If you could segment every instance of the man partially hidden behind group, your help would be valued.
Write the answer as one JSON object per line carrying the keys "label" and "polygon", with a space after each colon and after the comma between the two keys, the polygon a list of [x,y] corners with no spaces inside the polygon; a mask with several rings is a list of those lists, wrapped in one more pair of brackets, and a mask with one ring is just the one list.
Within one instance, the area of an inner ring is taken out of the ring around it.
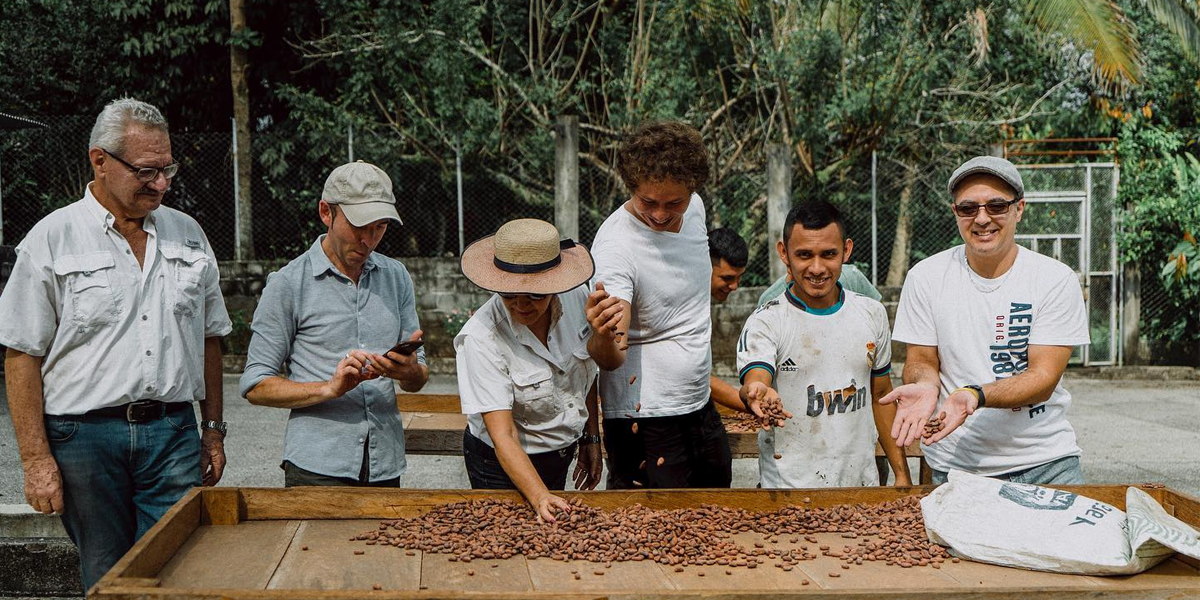
{"label": "man partially hidden behind group", "polygon": [[[8,399],[22,461],[27,502],[41,513],[61,513],[65,530],[79,549],[84,590],[90,588],[191,486],[217,484],[224,467],[220,338],[232,330],[218,284],[217,263],[204,233],[194,219],[161,203],[179,167],[173,158],[166,120],[156,107],[129,98],[111,101],[98,116],[90,137],[88,155],[94,177],[80,200],[43,218],[20,243],[12,275],[0,299],[0,343],[8,348],[5,362]],[[192,404],[198,400],[203,420],[200,436]]]}
{"label": "man partially hidden behind group", "polygon": [[[342,485],[397,487],[406,465],[402,425],[392,381],[408,392],[420,391],[430,376],[422,350],[393,349],[400,342],[421,340],[412,279],[402,262],[374,253],[391,221],[401,225],[390,178],[379,167],[360,161],[339,166],[328,176],[317,209],[327,229],[306,252],[270,276],[254,314],[246,367],[240,381],[240,393],[253,404],[290,410],[282,464],[285,486]],[[285,364],[289,374],[279,374]]]}

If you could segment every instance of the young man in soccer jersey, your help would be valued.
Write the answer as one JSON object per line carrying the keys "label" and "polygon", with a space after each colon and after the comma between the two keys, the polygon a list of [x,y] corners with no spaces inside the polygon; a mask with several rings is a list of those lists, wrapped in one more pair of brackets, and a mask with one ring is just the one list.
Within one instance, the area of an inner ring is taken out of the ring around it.
{"label": "young man in soccer jersey", "polygon": [[808,201],[790,209],[777,248],[792,283],[782,296],[765,303],[748,319],[738,342],[738,364],[742,385],[739,395],[752,411],[765,401],[781,400],[785,410],[793,416],[782,426],[758,433],[761,487],[771,488],[874,486],[879,480],[875,457],[875,442],[878,438],[896,475],[896,485],[912,484],[904,454],[890,435],[896,408],[876,402],[890,391],[890,334],[886,309],[877,301],[844,289],[838,282],[843,263],[849,260],[854,242],[847,238],[839,211],[827,201]]}

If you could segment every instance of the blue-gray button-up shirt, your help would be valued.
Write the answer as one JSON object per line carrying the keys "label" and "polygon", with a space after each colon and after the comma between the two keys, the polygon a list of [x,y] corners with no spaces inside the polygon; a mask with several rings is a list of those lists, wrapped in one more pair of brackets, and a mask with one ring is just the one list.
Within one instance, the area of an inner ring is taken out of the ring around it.
{"label": "blue-gray button-up shirt", "polygon": [[[331,263],[322,248],[323,234],[307,252],[269,276],[254,315],[245,371],[240,379],[240,392],[243,397],[262,380],[277,375],[286,364],[290,379],[299,382],[328,381],[341,358],[354,348],[381,354],[419,329],[412,279],[401,262],[373,253],[368,257],[357,286]],[[291,411],[286,431],[283,459],[303,469],[326,476],[358,479],[365,449],[369,444],[369,480],[376,481],[399,477],[406,468],[403,431],[391,378],[365,381],[342,397]],[[425,364],[424,350],[418,350],[418,361]]]}

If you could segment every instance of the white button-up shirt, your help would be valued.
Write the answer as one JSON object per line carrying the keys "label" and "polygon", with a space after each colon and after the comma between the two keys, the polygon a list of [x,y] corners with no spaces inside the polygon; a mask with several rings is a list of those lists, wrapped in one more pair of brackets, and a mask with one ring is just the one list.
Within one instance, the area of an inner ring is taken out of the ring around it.
{"label": "white button-up shirt", "polygon": [[147,215],[142,226],[148,234],[143,269],[125,239],[114,229],[115,218],[92,196],[90,184],[83,198],[44,217],[17,247],[17,260],[0,300],[0,344],[43,359],[41,367],[45,414],[70,415],[144,399],[174,402],[204,400],[204,338],[227,335],[232,328],[219,287],[217,263],[204,233],[194,218],[164,205]]}
{"label": "white button-up shirt", "polygon": [[469,432],[491,446],[495,446],[483,423],[482,413],[500,410],[511,410],[521,447],[528,455],[563,449],[580,438],[588,418],[586,398],[599,370],[586,349],[591,333],[584,310],[588,289],[582,285],[558,296],[562,313],[552,322],[545,347],[526,326],[513,322],[500,297],[494,294],[470,319],[455,339],[458,385],[462,412],[468,415]]}

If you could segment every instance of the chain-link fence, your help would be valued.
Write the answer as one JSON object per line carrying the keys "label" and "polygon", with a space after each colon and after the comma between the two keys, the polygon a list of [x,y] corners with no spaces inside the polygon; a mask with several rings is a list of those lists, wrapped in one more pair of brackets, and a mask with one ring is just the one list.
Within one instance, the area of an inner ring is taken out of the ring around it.
{"label": "chain-link fence", "polygon": [[[316,209],[327,173],[352,158],[375,163],[391,175],[403,225],[392,229],[376,250],[392,256],[456,256],[461,246],[495,231],[504,221],[521,216],[553,220],[553,172],[529,172],[519,181],[473,161],[468,149],[434,159],[407,157],[392,151],[390,141],[371,133],[345,129],[344,135],[334,136],[298,131],[291,125],[275,125],[269,131],[251,136],[253,161],[251,183],[253,257],[260,259],[287,259],[304,252],[324,229]],[[93,175],[86,154],[93,116],[43,118],[46,127],[0,133],[0,192],[3,244],[14,245],[45,215],[80,198]],[[198,219],[220,260],[234,259],[238,224],[235,207],[236,174],[232,132],[172,131],[172,155],[182,166],[163,202]],[[523,161],[530,165],[553,164],[553,147],[548,147],[545,156]]]}

